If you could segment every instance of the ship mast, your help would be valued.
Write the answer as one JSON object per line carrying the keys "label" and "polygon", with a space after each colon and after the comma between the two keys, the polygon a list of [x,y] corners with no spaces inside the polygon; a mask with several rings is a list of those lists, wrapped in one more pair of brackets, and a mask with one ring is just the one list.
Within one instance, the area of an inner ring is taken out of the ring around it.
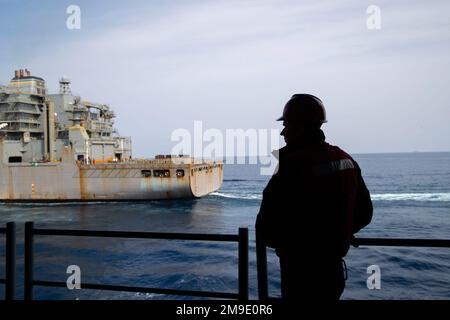
{"label": "ship mast", "polygon": [[65,76],[63,76],[60,80],[59,82],[60,86],[60,94],[71,94],[71,90],[70,85],[71,82],[69,78]]}

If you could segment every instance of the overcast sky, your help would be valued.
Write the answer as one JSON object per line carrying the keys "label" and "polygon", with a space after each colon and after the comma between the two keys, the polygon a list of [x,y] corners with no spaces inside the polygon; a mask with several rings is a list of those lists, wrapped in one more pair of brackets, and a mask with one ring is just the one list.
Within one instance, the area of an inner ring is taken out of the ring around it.
{"label": "overcast sky", "polygon": [[[116,125],[122,135],[132,136],[136,157],[170,152],[175,143],[170,141],[171,133],[178,128],[193,130],[194,120],[202,120],[204,128],[233,129],[264,129],[281,128],[275,120],[291,94],[305,92],[315,94],[324,100],[329,122],[323,127],[328,141],[341,146],[351,153],[423,151],[450,151],[450,1],[272,1],[266,0],[158,1],[28,1],[0,1],[0,83],[6,84],[13,75],[14,69],[27,68],[35,75],[45,78],[50,91],[57,92],[59,76],[66,75],[72,80],[72,91],[86,99],[110,104],[117,114]],[[81,9],[81,30],[69,30],[66,26],[66,7],[76,3]],[[373,3],[381,8],[381,30],[368,30],[366,8]]]}

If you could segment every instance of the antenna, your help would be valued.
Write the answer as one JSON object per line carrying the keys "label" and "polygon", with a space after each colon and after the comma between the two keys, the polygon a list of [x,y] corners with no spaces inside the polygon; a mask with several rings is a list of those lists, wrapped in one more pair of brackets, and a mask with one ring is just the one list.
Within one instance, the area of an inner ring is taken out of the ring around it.
{"label": "antenna", "polygon": [[63,76],[60,80],[59,82],[60,86],[60,94],[71,94],[71,90],[70,85],[71,82],[70,79],[65,76]]}

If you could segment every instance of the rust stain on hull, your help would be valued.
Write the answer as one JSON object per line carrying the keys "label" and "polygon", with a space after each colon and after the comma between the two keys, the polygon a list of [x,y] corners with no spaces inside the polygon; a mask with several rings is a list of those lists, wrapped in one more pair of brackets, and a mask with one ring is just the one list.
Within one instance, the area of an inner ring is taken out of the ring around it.
{"label": "rust stain on hull", "polygon": [[[39,164],[16,164],[0,165],[0,179],[8,178],[8,183],[0,186],[1,201],[42,201],[49,202],[86,201],[133,201],[186,198],[198,198],[216,190],[221,186],[223,178],[221,165],[212,165],[208,163],[184,164],[163,164],[149,161],[150,162],[138,163],[124,163],[88,165],[79,163],[75,161],[68,161]],[[164,170],[170,173],[166,176],[161,177],[153,171]],[[184,170],[182,177],[176,173],[180,170]],[[150,176],[145,174],[151,172]]]}
{"label": "rust stain on hull", "polygon": [[79,174],[79,182],[80,194],[80,198],[81,200],[85,200],[88,199],[86,192],[86,184],[85,173],[84,171],[78,163],[77,162],[77,166]]}
{"label": "rust stain on hull", "polygon": [[14,189],[13,178],[12,169],[10,168],[8,168],[8,189],[9,199],[14,199]]}

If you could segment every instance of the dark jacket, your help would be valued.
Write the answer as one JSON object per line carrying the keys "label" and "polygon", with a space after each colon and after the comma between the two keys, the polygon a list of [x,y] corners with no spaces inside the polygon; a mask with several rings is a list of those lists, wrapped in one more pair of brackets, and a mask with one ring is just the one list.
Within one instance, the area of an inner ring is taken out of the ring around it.
{"label": "dark jacket", "polygon": [[263,193],[263,199],[256,223],[256,230],[265,245],[281,250],[288,250],[293,249],[301,255],[321,260],[340,259],[346,255],[353,235],[366,225],[370,223],[373,210],[369,192],[361,175],[361,171],[355,160],[341,149],[325,142],[322,130],[319,137],[305,142],[295,147],[287,146],[279,150],[279,168],[277,173],[273,175]]}

